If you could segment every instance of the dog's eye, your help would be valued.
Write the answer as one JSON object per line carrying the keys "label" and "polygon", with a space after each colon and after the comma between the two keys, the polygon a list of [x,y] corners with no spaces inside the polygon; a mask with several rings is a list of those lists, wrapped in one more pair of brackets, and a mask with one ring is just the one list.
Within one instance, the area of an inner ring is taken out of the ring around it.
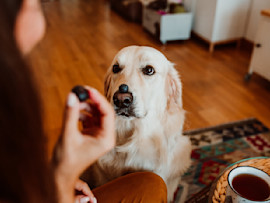
{"label": "dog's eye", "polygon": [[152,66],[148,65],[146,67],[142,69],[143,74],[148,75],[149,75],[149,76],[154,74],[155,72],[154,68]]}
{"label": "dog's eye", "polygon": [[117,73],[121,71],[122,70],[119,65],[120,64],[114,64],[113,66],[113,70],[112,68],[113,73]]}

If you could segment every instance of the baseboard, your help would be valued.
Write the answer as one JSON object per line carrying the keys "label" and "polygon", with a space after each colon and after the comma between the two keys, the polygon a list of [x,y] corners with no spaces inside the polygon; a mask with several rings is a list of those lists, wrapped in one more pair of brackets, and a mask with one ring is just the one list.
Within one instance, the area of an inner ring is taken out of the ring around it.
{"label": "baseboard", "polygon": [[243,38],[237,38],[228,40],[224,40],[220,41],[212,42],[199,34],[193,31],[192,30],[191,36],[204,42],[208,44],[209,44],[209,51],[212,52],[213,52],[214,48],[214,46],[218,45],[227,44],[236,43],[238,48],[247,50],[252,51],[254,44],[253,42],[247,39]]}
{"label": "baseboard", "polygon": [[251,41],[247,39],[243,38],[241,41],[241,43],[240,48],[243,49],[252,50],[254,46],[254,42]]}

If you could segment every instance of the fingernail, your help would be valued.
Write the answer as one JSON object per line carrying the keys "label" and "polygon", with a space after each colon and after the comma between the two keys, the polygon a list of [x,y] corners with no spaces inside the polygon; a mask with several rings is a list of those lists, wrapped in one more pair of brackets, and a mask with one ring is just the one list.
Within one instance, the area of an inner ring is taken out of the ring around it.
{"label": "fingernail", "polygon": [[95,197],[91,197],[91,199],[90,197],[91,203],[97,203],[97,199]]}
{"label": "fingernail", "polygon": [[75,94],[71,93],[69,93],[68,97],[67,104],[69,107],[73,107],[76,103],[77,102],[77,98],[76,98]]}
{"label": "fingernail", "polygon": [[88,203],[90,200],[91,199],[87,196],[85,197],[80,198],[80,203]]}

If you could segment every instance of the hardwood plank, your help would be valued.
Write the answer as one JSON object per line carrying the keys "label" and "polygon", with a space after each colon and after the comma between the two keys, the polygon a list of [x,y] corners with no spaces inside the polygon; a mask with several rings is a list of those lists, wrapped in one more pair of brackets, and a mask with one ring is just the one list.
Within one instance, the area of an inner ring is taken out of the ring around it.
{"label": "hardwood plank", "polygon": [[43,102],[44,127],[48,136],[49,148],[51,150],[61,130],[62,116],[66,97],[71,88],[77,84],[88,84],[103,92],[103,77],[117,51],[126,46],[135,44],[151,46],[161,51],[174,63],[181,76],[183,84],[183,99],[184,107],[187,112],[185,130],[204,127],[251,117],[256,117],[270,127],[270,82],[254,74],[249,82],[245,82],[243,78],[248,69],[251,51],[243,48],[237,48],[233,45],[216,46],[213,54],[209,54],[207,45],[195,38],[190,40],[184,41],[169,42],[167,45],[163,45],[155,39],[138,24],[129,22],[110,9],[108,1],[104,0],[78,0],[62,1],[46,1],[42,4],[47,21],[47,33],[44,39],[29,57],[30,64],[32,65]]}

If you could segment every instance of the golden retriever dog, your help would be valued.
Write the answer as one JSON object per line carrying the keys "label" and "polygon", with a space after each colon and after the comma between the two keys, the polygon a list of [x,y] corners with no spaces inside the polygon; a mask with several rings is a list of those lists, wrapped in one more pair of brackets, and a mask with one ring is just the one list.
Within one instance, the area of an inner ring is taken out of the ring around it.
{"label": "golden retriever dog", "polygon": [[190,161],[191,146],[189,138],[182,135],[182,130],[185,116],[185,112],[182,107],[182,86],[178,74],[173,65],[163,54],[154,48],[142,46],[130,46],[120,50],[114,59],[106,75],[105,82],[105,94],[110,103],[113,105],[116,113],[116,128],[117,138],[116,147],[109,153],[99,159],[92,167],[92,175],[95,186],[101,185],[115,178],[130,172],[141,171],[151,171],[162,177],[167,186],[169,202],[173,200],[174,193],[178,185],[182,175],[190,165]]}

